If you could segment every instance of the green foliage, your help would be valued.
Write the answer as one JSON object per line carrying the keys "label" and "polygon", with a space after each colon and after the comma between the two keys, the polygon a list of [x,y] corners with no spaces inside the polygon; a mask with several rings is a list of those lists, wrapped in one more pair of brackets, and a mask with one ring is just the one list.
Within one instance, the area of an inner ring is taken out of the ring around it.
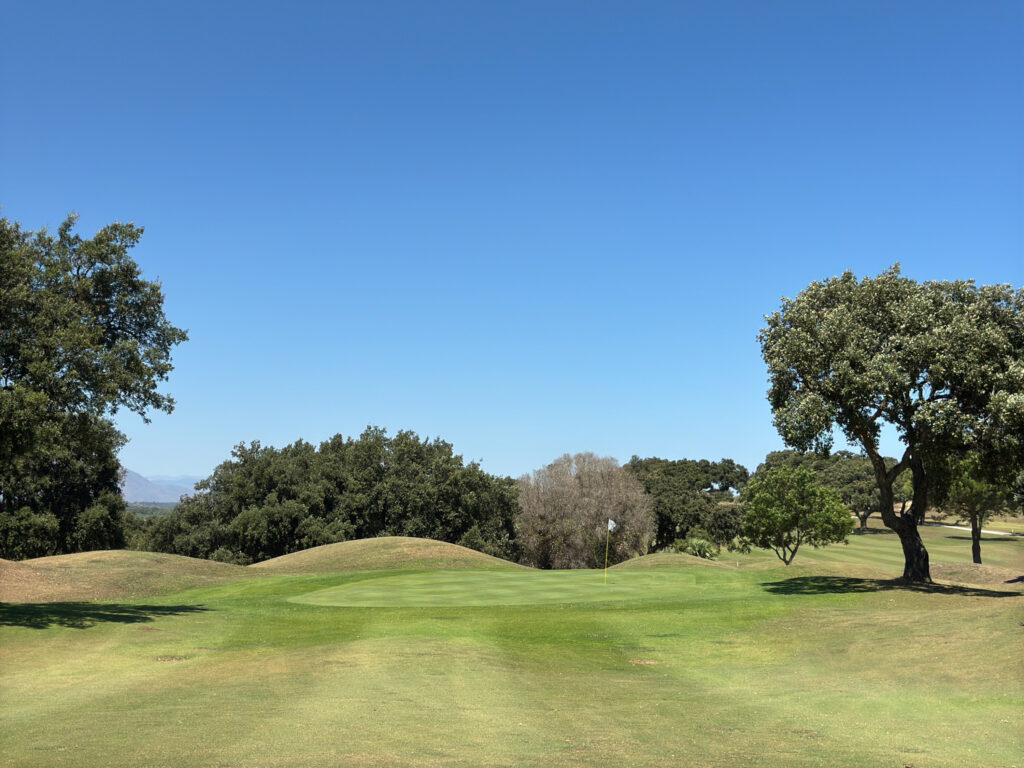
{"label": "green foliage", "polygon": [[749,482],[743,494],[743,527],[745,539],[754,546],[772,550],[787,566],[792,561],[800,546],[805,543],[817,548],[832,543],[845,541],[854,528],[849,512],[835,490],[816,484],[814,472],[802,467],[779,466],[758,472]]}
{"label": "green foliage", "polygon": [[336,435],[317,448],[301,440],[282,449],[240,444],[232,452],[232,459],[219,465],[211,476],[197,485],[197,493],[186,497],[170,515],[154,522],[149,545],[153,550],[206,558],[216,555],[225,562],[256,562],[327,543],[380,536],[414,536],[456,543],[468,536],[477,549],[505,558],[514,557],[515,486],[510,479],[493,477],[454,453],[449,442],[421,439],[413,432],[401,431],[391,438],[381,428],[368,427],[357,440]]}
{"label": "green foliage", "polygon": [[[54,235],[22,231],[17,223],[0,218],[0,530],[5,531],[0,557],[24,557],[26,551],[56,553],[119,545],[123,539],[117,458],[123,439],[108,417],[123,407],[144,416],[148,409],[171,411],[173,400],[156,389],[170,371],[170,349],[187,335],[167,322],[162,310],[163,297],[158,284],[144,280],[128,252],[138,242],[143,230],[130,224],[111,224],[86,241],[73,233],[74,217],[67,218]],[[20,545],[10,532],[23,529],[32,542]]]}
{"label": "green foliage", "polygon": [[947,466],[947,476],[939,503],[940,511],[955,514],[958,520],[970,523],[972,532],[972,558],[975,563],[981,563],[981,531],[985,521],[990,515],[1015,512],[1011,506],[1013,495],[1009,477],[994,481],[988,477],[976,454],[963,459],[950,461]]}
{"label": "green foliage", "polygon": [[0,544],[4,558],[15,560],[39,557],[55,554],[55,543],[58,539],[60,523],[57,517],[48,511],[36,512],[27,506],[11,511],[5,510],[0,516]]}
{"label": "green foliage", "polygon": [[730,459],[713,462],[706,460],[695,461],[686,459],[673,461],[654,457],[642,459],[634,455],[625,467],[642,485],[651,498],[657,526],[654,548],[659,549],[680,538],[685,538],[693,527],[700,527],[706,530],[717,544],[726,545],[740,533],[739,509],[732,503],[733,491],[743,487],[748,477],[747,470]]}
{"label": "green foliage", "polygon": [[715,559],[720,553],[721,547],[708,532],[699,527],[694,527],[688,534],[686,538],[677,540],[674,544],[667,547],[665,551],[672,551],[711,560]]}
{"label": "green foliage", "polygon": [[[896,266],[878,276],[859,281],[850,273],[811,284],[794,299],[784,299],[782,309],[769,315],[759,338],[771,381],[769,396],[776,426],[787,444],[800,450],[828,451],[835,427],[852,443],[860,444],[871,464],[879,487],[882,521],[900,536],[906,558],[904,579],[929,582],[928,555],[917,531],[944,461],[983,450],[986,464],[1020,466],[1024,450],[1024,291],[1005,285],[977,286],[971,281],[942,281],[919,283],[902,276]],[[893,427],[907,448],[895,464],[888,468],[877,447],[883,424]],[[906,472],[912,477],[913,494],[909,508],[894,511],[894,483]]]}
{"label": "green foliage", "polygon": [[[785,450],[770,452],[758,470],[780,466],[803,467],[816,473],[820,483],[836,490],[844,503],[859,520],[861,532],[867,528],[867,522],[871,515],[879,510],[881,500],[876,477],[871,461],[866,457],[842,450],[827,454]],[[912,492],[909,473],[904,473],[897,478],[893,485],[893,500],[905,504],[911,500]],[[886,468],[894,467],[898,461],[889,457],[883,457]]]}
{"label": "green foliage", "polygon": [[[545,467],[518,480],[520,512],[517,517],[518,542],[522,552],[522,562],[539,568],[600,568],[604,566],[606,549],[609,563],[615,563],[647,553],[655,530],[654,517],[650,509],[650,500],[634,477],[613,459],[588,453],[566,454]],[[616,529],[608,535],[608,518],[615,520]]]}

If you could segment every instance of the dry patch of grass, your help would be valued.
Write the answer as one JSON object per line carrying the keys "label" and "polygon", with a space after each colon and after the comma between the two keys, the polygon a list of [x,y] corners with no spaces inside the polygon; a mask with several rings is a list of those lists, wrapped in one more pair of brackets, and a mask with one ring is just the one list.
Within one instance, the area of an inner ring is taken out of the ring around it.
{"label": "dry patch of grass", "polygon": [[251,565],[247,569],[273,574],[301,574],[411,568],[416,569],[466,569],[487,570],[523,568],[516,564],[457,545],[435,540],[406,537],[381,537],[335,543],[312,548]]}
{"label": "dry patch of grass", "polygon": [[249,572],[240,566],[169,554],[123,550],[105,550],[39,558],[18,562],[0,560],[0,602],[15,603],[36,603],[145,597],[196,587],[223,584],[250,576]]}
{"label": "dry patch of grass", "polygon": [[1024,582],[1014,580],[1023,575],[1020,570],[1010,568],[970,563],[936,563],[931,566],[931,572],[933,579],[937,581],[968,585],[997,585],[1006,590],[1024,591]]}

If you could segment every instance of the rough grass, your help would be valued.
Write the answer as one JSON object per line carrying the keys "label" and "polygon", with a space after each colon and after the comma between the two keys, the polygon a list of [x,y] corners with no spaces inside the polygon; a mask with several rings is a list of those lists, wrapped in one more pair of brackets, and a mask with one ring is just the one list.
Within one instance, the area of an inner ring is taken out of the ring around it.
{"label": "rough grass", "polygon": [[423,569],[465,569],[486,570],[523,568],[515,564],[457,545],[434,540],[405,537],[382,537],[343,542],[316,547],[254,564],[248,568],[268,573],[298,573],[349,572],[400,568]]}
{"label": "rough grass", "polygon": [[245,569],[239,566],[168,554],[122,550],[107,550],[46,557],[17,562],[0,560],[0,602],[44,602],[132,598],[179,591],[186,588],[231,582],[247,576]]}

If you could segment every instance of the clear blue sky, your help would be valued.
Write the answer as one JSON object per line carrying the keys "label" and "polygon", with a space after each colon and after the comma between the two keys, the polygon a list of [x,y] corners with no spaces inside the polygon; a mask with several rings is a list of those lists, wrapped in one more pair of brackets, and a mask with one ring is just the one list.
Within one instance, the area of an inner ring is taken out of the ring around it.
{"label": "clear blue sky", "polygon": [[124,412],[117,421],[130,438],[121,462],[142,473],[207,475],[240,440],[275,445],[359,433],[368,423],[443,438],[491,472],[518,476],[566,452],[696,458],[732,457],[752,468],[781,442],[773,429],[756,335],[764,316],[811,281],[840,273],[875,274],[897,261],[917,280],[959,278],[1024,285],[1024,4],[1018,0],[891,2],[402,2],[0,2],[6,31],[0,51],[0,213],[30,229],[56,226],[69,211],[79,212],[82,235],[116,219],[146,226],[134,256],[149,277],[162,281],[168,318],[191,332],[163,389],[177,398],[177,410],[148,424]]}

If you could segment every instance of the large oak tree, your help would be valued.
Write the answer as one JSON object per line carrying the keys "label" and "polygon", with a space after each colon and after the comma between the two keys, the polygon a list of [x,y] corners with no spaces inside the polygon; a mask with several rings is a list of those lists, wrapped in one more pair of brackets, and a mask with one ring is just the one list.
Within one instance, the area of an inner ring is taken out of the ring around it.
{"label": "large oak tree", "polygon": [[[987,462],[1019,466],[1024,458],[1024,290],[1005,285],[978,286],[972,281],[935,281],[919,283],[904,276],[896,265],[876,277],[856,278],[851,272],[811,284],[770,316],[758,337],[770,376],[769,398],[776,426],[787,444],[800,450],[828,450],[836,427],[852,443],[859,444],[871,462],[880,491],[880,511],[884,524],[899,536],[905,557],[904,580],[930,583],[929,557],[919,532],[934,484],[942,480],[941,468],[951,456],[982,455]],[[879,449],[880,435],[885,424],[895,429],[905,448],[895,464],[888,467]],[[903,473],[911,474],[913,495],[909,508],[894,510],[894,485]]]}
{"label": "large oak tree", "polygon": [[160,284],[145,279],[128,251],[139,242],[142,228],[114,222],[86,240],[73,233],[75,217],[68,217],[54,233],[23,231],[18,223],[0,218],[0,557],[21,557],[119,545],[121,535],[117,451],[124,441],[108,417],[122,407],[146,417],[148,409],[171,411],[174,401],[156,388],[171,370],[170,349],[188,336],[165,319]]}

